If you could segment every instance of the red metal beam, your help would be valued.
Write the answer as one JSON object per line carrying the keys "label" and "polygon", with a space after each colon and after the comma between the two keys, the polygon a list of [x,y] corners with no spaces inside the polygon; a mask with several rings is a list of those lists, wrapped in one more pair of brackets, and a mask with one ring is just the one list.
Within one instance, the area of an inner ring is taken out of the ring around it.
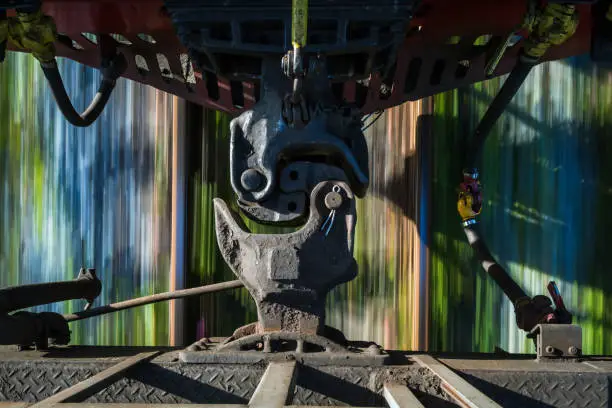
{"label": "red metal beam", "polygon": [[[411,29],[399,54],[391,95],[385,99],[380,96],[380,80],[375,77],[371,79],[362,111],[366,113],[398,105],[408,100],[415,100],[486,79],[484,72],[486,55],[495,45],[475,46],[474,41],[482,35],[505,36],[521,21],[526,10],[526,1],[454,0],[424,0],[412,22]],[[236,114],[255,103],[253,83],[243,83],[245,107],[233,106],[229,81],[221,78],[218,83],[220,97],[216,100],[210,97],[201,73],[194,69],[196,81],[190,86],[186,85],[179,56],[186,52],[176,36],[170,20],[164,10],[162,0],[43,0],[44,11],[54,17],[59,31],[75,40],[83,49],[77,49],[58,44],[58,54],[96,68],[100,62],[96,45],[84,39],[80,33],[114,33],[123,35],[130,41],[130,45],[119,44],[120,50],[125,53],[129,64],[125,77],[154,87],[207,107]],[[564,45],[552,48],[546,57],[548,61],[587,53],[590,47],[591,27],[590,6],[578,6],[581,22],[577,33]],[[507,74],[514,66],[520,46],[513,46],[499,64],[497,75]],[[349,82],[344,84],[344,97],[349,102],[355,101],[362,85]],[[146,60],[149,71],[145,74],[138,70],[136,57]],[[157,62],[161,54],[168,60],[170,72],[164,72],[164,67]],[[445,44],[451,36],[461,36],[461,42],[453,45]],[[153,44],[139,38],[142,33],[150,35],[157,41]]]}

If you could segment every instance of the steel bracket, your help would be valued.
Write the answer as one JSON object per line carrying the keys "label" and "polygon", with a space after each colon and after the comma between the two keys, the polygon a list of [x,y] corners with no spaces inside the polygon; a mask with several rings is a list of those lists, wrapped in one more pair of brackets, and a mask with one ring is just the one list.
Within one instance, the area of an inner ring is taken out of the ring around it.
{"label": "steel bracket", "polygon": [[537,360],[547,360],[562,359],[562,360],[579,358],[582,354],[582,332],[581,327],[577,325],[559,324],[538,324],[530,333],[530,337],[536,337]]}

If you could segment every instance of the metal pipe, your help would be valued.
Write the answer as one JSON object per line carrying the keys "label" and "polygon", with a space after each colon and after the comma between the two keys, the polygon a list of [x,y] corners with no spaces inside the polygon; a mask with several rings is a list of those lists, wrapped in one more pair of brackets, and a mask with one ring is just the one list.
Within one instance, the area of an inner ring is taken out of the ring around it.
{"label": "metal pipe", "polygon": [[64,116],[72,125],[80,127],[86,127],[92,124],[104,110],[115,86],[115,79],[103,78],[97,92],[88,108],[82,113],[78,113],[73,106],[67,93],[56,62],[55,60],[49,63],[41,63],[41,67],[59,107]]}
{"label": "metal pipe", "polygon": [[0,314],[4,314],[21,309],[63,301],[80,299],[93,300],[99,295],[101,288],[100,280],[95,279],[77,279],[72,281],[68,281],[17,286],[0,289]]}
{"label": "metal pipe", "polygon": [[523,290],[508,274],[492,255],[477,229],[475,225],[471,225],[463,228],[470,245],[476,253],[479,260],[481,261],[483,269],[494,279],[497,284],[504,292],[513,304],[519,299],[527,296]]}
{"label": "metal pipe", "polygon": [[60,110],[66,119],[73,125],[79,127],[85,127],[89,126],[100,116],[107,104],[111,96],[116,84],[116,80],[124,73],[127,68],[127,61],[124,55],[117,52],[117,47],[113,38],[107,35],[99,35],[99,46],[100,50],[102,79],[98,91],[87,109],[81,113],[77,112],[72,103],[68,95],[57,64],[55,59],[48,62],[41,62],[41,67]]}
{"label": "metal pipe", "polygon": [[186,289],[147,296],[107,305],[84,311],[63,315],[66,321],[71,322],[131,308],[164,301],[195,296],[243,287],[243,283],[238,280],[226,282],[203,286],[195,288]]}
{"label": "metal pipe", "polygon": [[469,167],[478,167],[477,162],[486,140],[496,122],[503,113],[514,97],[535,65],[539,61],[522,54],[519,58],[517,64],[508,77],[499,92],[495,97],[489,107],[476,129],[472,143],[472,148],[469,152],[470,156],[467,161]]}

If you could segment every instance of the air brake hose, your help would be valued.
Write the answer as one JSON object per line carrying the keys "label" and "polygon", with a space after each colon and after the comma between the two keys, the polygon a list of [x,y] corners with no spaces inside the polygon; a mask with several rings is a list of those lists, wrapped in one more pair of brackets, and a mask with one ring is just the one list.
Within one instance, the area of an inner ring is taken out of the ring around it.
{"label": "air brake hose", "polygon": [[66,91],[55,57],[55,41],[63,39],[58,34],[53,18],[44,14],[40,8],[24,11],[17,11],[16,17],[8,19],[8,38],[19,48],[29,52],[40,62],[41,67],[59,107],[66,119],[75,126],[84,127],[91,125],[99,116],[106,105],[115,86],[116,80],[124,73],[127,66],[127,62],[124,56],[117,52],[117,47],[114,39],[107,35],[99,35],[99,45],[101,56],[101,63],[102,81],[97,93],[89,107],[82,114],[76,111]]}
{"label": "air brake hose", "polygon": [[482,212],[482,198],[478,172],[475,170],[470,171],[464,171],[464,180],[459,189],[459,198],[457,204],[457,210],[462,219],[462,225],[466,236],[470,245],[475,252],[486,273],[490,275],[513,303],[522,298],[526,297],[525,293],[499,264],[491,254],[478,229],[476,218]]}
{"label": "air brake hose", "polygon": [[123,54],[118,54],[109,62],[103,62],[108,66],[102,68],[102,80],[97,92],[88,108],[82,113],[77,112],[71,102],[66,90],[58,68],[57,62],[53,60],[49,62],[41,62],[41,67],[59,107],[64,116],[72,125],[80,127],[86,127],[90,125],[97,119],[104,109],[114,89],[117,79],[124,72],[127,65]]}
{"label": "air brake hose", "polygon": [[475,224],[464,227],[464,231],[470,245],[476,253],[477,257],[480,261],[485,272],[493,278],[493,279],[513,304],[518,300],[527,296],[523,290],[508,274],[502,266],[498,264],[496,260],[491,254]]}
{"label": "air brake hose", "polygon": [[[517,63],[493,101],[476,129],[467,160],[468,170],[464,170],[464,180],[460,187],[458,206],[458,211],[462,218],[462,227],[470,245],[474,250],[484,269],[494,280],[514,305],[520,327],[526,330],[530,330],[529,325],[525,325],[523,312],[519,313],[528,304],[532,301],[521,288],[498,263],[491,254],[478,229],[476,217],[481,213],[482,207],[481,189],[478,172],[475,168],[487,138],[496,122],[514,97],[533,68],[540,60],[551,46],[561,44],[574,34],[578,24],[578,20],[575,6],[566,4],[549,4],[539,15],[522,50]],[[545,302],[542,311],[547,311]]]}
{"label": "air brake hose", "polygon": [[101,293],[101,282],[97,277],[94,269],[82,269],[75,280],[69,281],[24,285],[0,289],[0,314],[4,314],[18,310],[63,301],[77,299],[87,299],[92,301]]}

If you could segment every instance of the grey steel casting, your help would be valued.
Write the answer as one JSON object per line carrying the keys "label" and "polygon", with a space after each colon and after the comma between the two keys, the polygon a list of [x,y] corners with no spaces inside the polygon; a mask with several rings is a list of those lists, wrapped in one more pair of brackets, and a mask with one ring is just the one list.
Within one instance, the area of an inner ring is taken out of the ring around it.
{"label": "grey steel casting", "polygon": [[[222,256],[252,295],[256,302],[259,320],[257,332],[286,331],[313,334],[321,333],[324,325],[326,295],[335,286],[352,280],[357,275],[357,264],[353,256],[353,242],[356,219],[355,198],[349,186],[345,182],[328,181],[316,185],[310,196],[310,211],[307,223],[298,231],[288,234],[254,234],[247,231],[238,215],[232,212],[224,201],[218,198],[214,200],[217,240]],[[329,210],[325,205],[325,197],[335,189],[342,195],[342,203],[337,210]],[[332,224],[328,232],[321,229],[327,221]]]}
{"label": "grey steel casting", "polygon": [[285,98],[290,89],[285,82],[279,79],[278,61],[274,59],[264,64],[263,97],[251,110],[245,112],[230,122],[230,176],[232,187],[238,197],[238,203],[247,216],[259,222],[268,223],[293,222],[303,216],[305,211],[302,195],[281,190],[279,175],[283,173],[286,166],[299,161],[315,165],[319,163],[333,165],[346,174],[341,179],[347,179],[351,188],[359,198],[364,196],[369,183],[368,153],[366,141],[361,128],[361,119],[355,110],[334,106],[323,59],[314,58],[304,83],[302,115],[307,119],[304,126],[294,126],[286,107]]}

